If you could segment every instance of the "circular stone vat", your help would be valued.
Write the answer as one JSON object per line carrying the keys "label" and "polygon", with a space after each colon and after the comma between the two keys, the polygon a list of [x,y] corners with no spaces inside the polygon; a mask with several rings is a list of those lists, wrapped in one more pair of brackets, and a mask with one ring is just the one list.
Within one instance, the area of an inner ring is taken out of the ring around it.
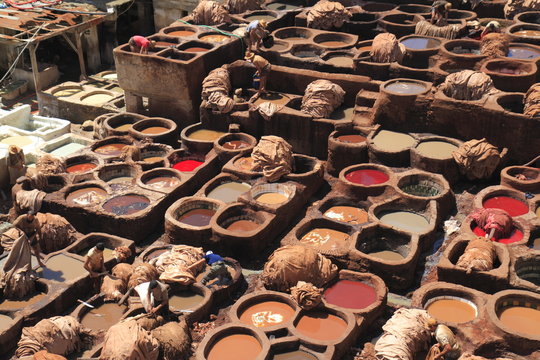
{"label": "circular stone vat", "polygon": [[269,23],[277,19],[277,15],[278,14],[273,11],[269,11],[261,10],[259,11],[253,11],[243,16],[243,18],[249,22],[257,20],[264,20],[268,22]]}
{"label": "circular stone vat", "polygon": [[395,13],[393,14],[384,15],[379,21],[380,26],[399,37],[401,36],[408,35],[414,33],[416,24],[425,19],[421,16],[416,14]]}
{"label": "circular stone vat", "polygon": [[305,28],[297,27],[287,27],[278,30],[274,32],[274,37],[278,39],[284,39],[288,41],[304,41],[310,38],[314,33],[310,30]]}
{"label": "circular stone vat", "polygon": [[232,205],[223,211],[216,220],[218,226],[230,232],[237,233],[243,236],[247,233],[258,232],[267,219],[261,214],[252,210],[244,205]]}
{"label": "circular stone vat", "polygon": [[269,296],[269,294],[264,294],[250,299],[241,305],[237,311],[237,316],[242,323],[259,328],[264,328],[282,326],[292,320],[295,314],[295,309],[290,305],[285,297],[272,294],[274,296]]}
{"label": "circular stone vat", "polygon": [[183,312],[181,313],[192,311],[202,305],[205,300],[205,294],[204,290],[196,286],[191,286],[189,287],[180,289],[180,288],[173,289],[170,293],[169,300],[169,306],[172,312]]}
{"label": "circular stone vat", "polygon": [[346,247],[351,238],[350,234],[351,229],[345,225],[334,223],[325,219],[315,219],[299,229],[297,233],[297,237],[301,243],[315,248],[320,251],[326,252],[327,251],[331,251]]}
{"label": "circular stone vat", "polygon": [[496,299],[494,306],[495,314],[497,317],[495,324],[507,332],[529,338],[540,339],[540,301],[535,294],[524,291],[514,290],[507,290],[494,295]]}
{"label": "circular stone vat", "polygon": [[446,323],[450,322],[457,323],[464,323],[472,321],[477,318],[478,312],[477,306],[472,301],[456,296],[439,296],[429,299],[424,305],[424,307],[431,316],[440,322]]}
{"label": "circular stone vat", "polygon": [[502,170],[501,175],[502,180],[507,183],[512,187],[518,190],[527,191],[529,190],[520,188],[530,184],[532,186],[537,185],[540,178],[540,170],[536,168],[524,166],[511,166]]}
{"label": "circular stone vat", "polygon": [[313,38],[313,42],[317,44],[326,48],[341,48],[355,45],[354,37],[349,36],[344,33],[322,33],[317,35]]}
{"label": "circular stone vat", "polygon": [[405,13],[412,14],[416,14],[429,16],[431,13],[431,7],[426,5],[412,4],[402,4],[397,7],[397,11],[398,10]]}
{"label": "circular stone vat", "polygon": [[491,59],[487,61],[482,65],[481,70],[487,74],[492,78],[494,84],[497,89],[509,92],[515,91],[524,92],[528,90],[530,86],[536,82],[536,77],[537,67],[534,62],[514,60]]}
{"label": "circular stone vat", "polygon": [[6,330],[10,328],[14,323],[14,319],[12,319],[9,315],[1,314],[0,312],[0,333],[2,333]]}
{"label": "circular stone vat", "polygon": [[519,39],[519,38],[526,39],[536,40],[536,41],[540,40],[540,25],[530,24],[516,24],[509,27],[507,30],[512,37]]}
{"label": "circular stone vat", "polygon": [[378,298],[376,290],[373,286],[361,281],[340,279],[331,286],[325,289],[323,296],[327,303],[344,308],[358,310],[365,309],[374,303]]}
{"label": "circular stone vat", "polygon": [[[322,58],[325,62],[334,66],[343,67],[352,67],[354,63],[353,59],[354,55],[348,52],[330,52],[325,55]],[[346,113],[344,118],[349,118]],[[355,110],[351,108],[351,113]]]}
{"label": "circular stone vat", "polygon": [[316,46],[309,44],[303,44],[301,45],[293,45],[293,46],[290,51],[290,54],[296,57],[304,59],[318,59],[323,52],[323,49],[317,46]]}
{"label": "circular stone vat", "polygon": [[142,147],[140,151],[141,153],[141,158],[144,163],[151,164],[157,164],[160,166],[165,165],[166,156],[171,151],[169,147],[158,144],[147,144]]}
{"label": "circular stone vat", "polygon": [[415,35],[410,35],[404,37],[400,39],[400,43],[404,45],[408,51],[412,53],[421,52],[425,52],[436,53],[441,45],[442,41],[438,38],[425,36]]}
{"label": "circular stone vat", "polygon": [[540,258],[537,254],[533,257],[523,258],[517,258],[514,268],[518,277],[524,280],[532,283],[536,286],[540,286]]}
{"label": "circular stone vat", "polygon": [[282,184],[273,183],[269,184],[263,184],[254,186],[250,191],[250,195],[253,199],[259,203],[266,205],[274,206],[278,206],[287,202],[294,197],[295,192],[296,188],[293,186]]}
{"label": "circular stone vat", "polygon": [[131,145],[131,143],[128,139],[117,137],[111,137],[95,143],[91,148],[94,153],[105,156],[111,156],[116,157],[120,155],[122,151],[126,146]]}
{"label": "circular stone vat", "polygon": [[410,79],[394,79],[386,82],[381,85],[381,90],[382,90],[393,95],[400,95],[413,96],[420,95],[425,93],[430,89],[424,83],[416,80]]}
{"label": "circular stone vat", "polygon": [[294,325],[297,331],[301,334],[311,339],[319,341],[330,342],[336,341],[344,336],[347,332],[348,325],[346,320],[345,320],[339,316],[324,310],[313,310],[311,311],[302,311],[298,319]]}
{"label": "circular stone vat", "polygon": [[194,27],[184,26],[174,26],[172,27],[168,27],[163,29],[162,32],[167,35],[169,36],[178,37],[187,37],[194,36],[196,32],[195,28]]}
{"label": "circular stone vat", "polygon": [[398,186],[400,190],[407,194],[419,197],[427,198],[428,197],[436,197],[440,195],[444,190],[444,185],[439,182],[436,178],[428,175],[419,174],[415,174],[402,177],[398,182]]}
{"label": "circular stone vat", "polygon": [[66,168],[66,172],[72,174],[79,174],[89,172],[95,169],[99,165],[99,161],[96,157],[89,155],[79,155],[73,157],[67,158],[65,161]]}
{"label": "circular stone vat", "polygon": [[536,11],[526,11],[528,12],[523,12],[516,15],[514,18],[515,21],[520,22],[532,24],[540,24],[540,12]]}
{"label": "circular stone vat", "polygon": [[540,56],[540,49],[535,47],[524,44],[511,44],[508,49],[507,57],[509,58],[521,60],[537,60]]}
{"label": "circular stone vat", "polygon": [[248,134],[242,133],[232,133],[221,136],[216,142],[216,146],[219,150],[223,151],[232,152],[236,152],[246,151],[252,148],[256,145],[257,141],[254,137]]}
{"label": "circular stone vat", "polygon": [[90,309],[84,314],[80,320],[80,322],[84,327],[95,331],[106,330],[110,328],[114,324],[118,323],[128,307],[124,305],[120,305],[115,302],[111,302],[109,303],[104,303],[92,309]]}
{"label": "circular stone vat", "polygon": [[213,184],[207,187],[205,191],[206,197],[228,203],[236,202],[239,196],[247,192],[251,189],[251,185],[247,183],[238,181],[234,181],[229,178],[224,178],[217,181]]}
{"label": "circular stone vat", "polygon": [[458,146],[449,142],[441,140],[432,140],[430,139],[422,141],[417,145],[415,149],[421,156],[432,159],[444,160],[445,159],[452,159],[452,153],[458,149]]}
{"label": "circular stone vat", "polygon": [[378,227],[374,227],[364,232],[359,236],[355,247],[359,251],[373,258],[371,261],[383,262],[393,264],[397,262],[403,262],[415,251],[414,244],[412,244],[411,235],[407,235],[392,229],[387,229]]}
{"label": "circular stone vat", "polygon": [[120,163],[116,164],[111,164],[103,166],[98,172],[98,178],[103,181],[107,183],[114,190],[120,190],[126,187],[131,185],[135,180],[138,174],[137,168],[131,165],[124,163]]}
{"label": "circular stone vat", "polygon": [[276,1],[274,2],[268,3],[265,5],[267,9],[277,11],[286,11],[295,10],[299,9],[303,7],[303,2],[297,1],[292,1],[282,2]]}
{"label": "circular stone vat", "polygon": [[184,158],[179,160],[177,163],[173,164],[172,167],[173,168],[181,172],[192,172],[204,164],[204,161],[198,160],[196,159]]}
{"label": "circular stone vat", "polygon": [[401,210],[384,210],[379,213],[376,216],[382,224],[393,227],[397,229],[417,234],[426,233],[431,227],[430,223],[428,219],[422,215],[411,211]]}
{"label": "circular stone vat", "polygon": [[78,186],[71,189],[66,195],[66,202],[71,205],[83,206],[84,207],[88,206],[92,206],[100,203],[105,200],[108,196],[107,192],[102,188],[96,185],[89,186]]}
{"label": "circular stone vat", "polygon": [[491,196],[487,195],[483,200],[482,205],[485,208],[492,208],[501,209],[507,212],[511,217],[520,216],[529,213],[529,208],[528,204],[522,201],[510,196],[501,195],[495,196]]}
{"label": "circular stone vat", "polygon": [[288,42],[281,40],[274,40],[273,44],[271,47],[267,47],[263,45],[262,49],[264,50],[262,51],[274,51],[282,53],[289,49],[290,45]]}
{"label": "circular stone vat", "polygon": [[380,185],[386,183],[390,178],[389,173],[381,168],[375,166],[367,165],[362,165],[358,166],[352,165],[354,166],[344,169],[344,178],[350,182],[354,184],[365,186]]}
{"label": "circular stone vat", "polygon": [[448,14],[448,19],[451,20],[458,20],[471,21],[477,18],[477,14],[475,12],[471,11],[463,10],[451,9]]}
{"label": "circular stone vat", "polygon": [[[511,244],[522,240],[524,236],[523,230],[517,227],[515,223],[514,224],[513,229],[510,234],[510,235],[504,238],[492,238],[496,241],[503,244]],[[476,224],[473,220],[470,225],[473,233],[478,236],[484,237],[486,236],[486,232]]]}
{"label": "circular stone vat", "polygon": [[279,106],[281,105],[285,106],[291,101],[290,97],[285,94],[277,92],[268,92],[266,93],[261,95],[254,103],[254,105],[259,105],[265,102],[270,102],[275,104]]}
{"label": "circular stone vat", "polygon": [[186,43],[179,46],[178,45],[178,50],[191,53],[199,53],[206,52],[214,48],[214,45],[207,42],[197,41],[190,41]]}
{"label": "circular stone vat", "polygon": [[359,144],[364,143],[367,139],[367,137],[363,134],[359,132],[355,134],[356,133],[350,133],[342,132],[342,134],[334,138],[341,142],[349,144]]}
{"label": "circular stone vat", "polygon": [[69,97],[73,95],[77,94],[83,91],[83,90],[82,86],[75,85],[72,85],[68,86],[59,86],[51,92],[53,96],[58,97]]}
{"label": "circular stone vat", "polygon": [[485,56],[481,54],[480,47],[480,41],[474,40],[458,39],[460,40],[452,40],[446,41],[443,45],[442,50],[447,53],[450,57],[457,58],[467,59],[472,60],[478,60],[484,58]]}
{"label": "circular stone vat", "polygon": [[329,200],[322,206],[321,206],[320,210],[324,217],[332,220],[342,222],[353,225],[363,224],[369,222],[368,215],[367,211],[357,205],[352,204],[349,200],[342,198],[334,198]]}
{"label": "circular stone vat", "polygon": [[133,125],[131,129],[132,133],[141,137],[146,137],[155,138],[166,134],[176,130],[178,125],[171,120],[160,118],[148,118],[137,122]]}
{"label": "circular stone vat", "polygon": [[150,200],[146,196],[135,194],[128,194],[114,197],[109,200],[102,205],[103,209],[108,212],[119,216],[128,215],[132,215],[137,213],[147,208],[150,204]]}
{"label": "circular stone vat", "polygon": [[96,106],[100,106],[114,98],[116,96],[114,93],[106,91],[92,91],[81,97],[80,100],[83,104]]}
{"label": "circular stone vat", "polygon": [[411,136],[407,134],[386,130],[381,130],[372,138],[373,145],[382,151],[395,153],[404,151],[416,145],[416,140]]}
{"label": "circular stone vat", "polygon": [[507,94],[500,96],[496,99],[498,104],[506,111],[519,114],[523,114],[524,108],[523,100],[525,96],[522,94]]}
{"label": "circular stone vat", "polygon": [[205,359],[210,360],[228,360],[232,359],[239,360],[252,360],[258,358],[263,351],[263,347],[261,343],[254,333],[249,332],[245,329],[236,327],[234,328],[244,332],[232,332],[233,328],[228,328],[229,331],[222,331],[224,335],[216,334],[216,339],[210,346],[210,341],[207,345],[207,350],[203,351],[206,353]]}
{"label": "circular stone vat", "polygon": [[216,32],[211,32],[207,33],[203,33],[199,36],[199,40],[215,44],[220,44],[229,41],[231,38],[229,36]]}
{"label": "circular stone vat", "polygon": [[197,124],[190,125],[186,127],[181,131],[181,135],[182,143],[186,146],[192,151],[196,152],[205,153],[213,148],[215,139],[216,140],[227,133],[215,130],[205,129],[201,123],[195,123]]}
{"label": "circular stone vat", "polygon": [[176,172],[170,169],[166,168],[157,168],[144,173],[140,179],[141,183],[151,188],[156,190],[171,191],[180,185],[182,181],[181,176]]}
{"label": "circular stone vat", "polygon": [[191,199],[185,202],[184,202],[173,211],[173,218],[184,226],[187,225],[190,227],[208,227],[212,218],[219,208],[219,204],[215,202],[202,199]]}
{"label": "circular stone vat", "polygon": [[103,121],[103,126],[106,130],[107,134],[112,135],[127,135],[133,124],[136,122],[146,118],[145,116],[133,113],[120,113],[109,117]]}
{"label": "circular stone vat", "polygon": [[398,6],[397,5],[390,3],[388,3],[370,2],[363,5],[361,7],[364,11],[372,13],[386,12],[394,9]]}

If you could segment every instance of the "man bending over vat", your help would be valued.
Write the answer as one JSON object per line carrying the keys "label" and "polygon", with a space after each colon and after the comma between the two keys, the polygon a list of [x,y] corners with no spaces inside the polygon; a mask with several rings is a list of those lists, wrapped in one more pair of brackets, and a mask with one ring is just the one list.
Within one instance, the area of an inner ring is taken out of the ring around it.
{"label": "man bending over vat", "polygon": [[454,360],[460,357],[461,353],[460,345],[451,329],[442,324],[437,324],[437,320],[430,318],[427,323],[428,328],[433,334],[437,342],[438,343],[432,346],[425,360],[438,360],[442,359],[447,360]]}
{"label": "man bending over vat", "polygon": [[204,257],[206,261],[211,267],[209,272],[201,281],[202,284],[205,285],[213,279],[218,278],[218,285],[227,285],[232,282],[232,278],[223,259],[220,255],[215,254],[211,251],[207,251]]}
{"label": "man bending over vat", "polygon": [[255,50],[258,50],[260,46],[263,39],[268,35],[268,31],[266,30],[267,24],[266,20],[255,20],[250,22],[246,29],[249,40],[249,44],[248,48],[251,52],[254,44],[255,44]]}
{"label": "man bending over vat", "polygon": [[120,306],[124,303],[134,290],[138,293],[142,304],[146,312],[150,315],[156,315],[160,314],[166,316],[169,312],[169,298],[168,294],[169,286],[166,285],[157,280],[153,280],[138,285],[129,289],[122,299],[118,303]]}
{"label": "man bending over vat", "polygon": [[156,42],[152,40],[148,40],[147,38],[143,36],[136,35],[132,37],[131,37],[128,44],[129,44],[131,52],[133,52],[143,54],[148,54],[148,51],[153,49],[156,43]]}
{"label": "man bending over vat", "polygon": [[35,216],[32,210],[28,212],[28,213],[20,216],[13,222],[13,226],[17,228],[23,232],[26,237],[35,256],[38,262],[41,267],[45,267],[44,263],[42,262],[43,258],[39,242],[39,238],[41,238],[41,225],[39,221]]}
{"label": "man bending over vat", "polygon": [[105,274],[106,270],[104,264],[104,259],[103,252],[105,248],[104,244],[100,241],[96,246],[90,249],[85,257],[85,261],[83,267],[90,273],[90,277],[94,279],[93,285],[98,290],[100,286],[100,276]]}
{"label": "man bending over vat", "polygon": [[437,0],[433,2],[431,12],[431,24],[438,26],[442,26],[447,25],[448,13],[452,6],[449,2],[442,0]]}
{"label": "man bending over vat", "polygon": [[257,68],[255,75],[260,77],[260,83],[258,91],[255,96],[257,97],[262,94],[266,93],[266,86],[267,78],[269,74],[271,69],[271,65],[266,59],[259,55],[255,55],[253,52],[247,51],[244,59],[250,62]]}

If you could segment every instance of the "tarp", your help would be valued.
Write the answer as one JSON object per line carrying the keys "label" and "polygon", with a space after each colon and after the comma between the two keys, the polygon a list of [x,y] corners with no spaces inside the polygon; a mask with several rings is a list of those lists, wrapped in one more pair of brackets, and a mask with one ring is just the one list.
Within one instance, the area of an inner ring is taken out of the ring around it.
{"label": "tarp", "polygon": [[297,281],[299,282],[295,286],[291,288],[291,296],[302,309],[309,310],[315,308],[321,304],[322,300],[323,289],[315,286],[313,284],[302,281]]}
{"label": "tarp", "polygon": [[37,274],[32,270],[31,261],[31,248],[26,236],[23,232],[13,244],[11,250],[3,267],[2,271],[2,275],[0,279],[0,285],[3,289],[3,297],[10,299],[21,299],[28,295],[32,294],[35,290],[35,282],[37,279]]}

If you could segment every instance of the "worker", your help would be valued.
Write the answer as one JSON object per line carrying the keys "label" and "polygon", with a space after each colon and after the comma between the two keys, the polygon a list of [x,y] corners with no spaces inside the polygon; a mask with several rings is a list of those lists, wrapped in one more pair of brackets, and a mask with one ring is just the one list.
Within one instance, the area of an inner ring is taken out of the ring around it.
{"label": "worker", "polygon": [[85,261],[83,267],[89,272],[91,277],[97,279],[101,275],[106,272],[104,264],[104,259],[103,252],[105,248],[104,244],[100,241],[96,246],[90,249],[85,257]]}
{"label": "worker", "polygon": [[217,277],[219,285],[227,285],[232,282],[232,278],[223,259],[220,255],[215,254],[211,251],[207,251],[204,257],[207,263],[211,267],[209,273],[202,278],[201,282],[204,286],[209,282]]}
{"label": "worker", "polygon": [[248,51],[252,51],[252,47],[255,43],[255,50],[258,50],[260,46],[263,39],[268,36],[268,32],[266,29],[268,23],[264,20],[255,20],[250,22],[246,29],[249,41]]}
{"label": "worker", "polygon": [[[427,323],[428,328],[433,334],[438,344],[433,345],[429,352],[427,359],[434,360],[453,360],[459,358],[461,354],[460,346],[452,330],[445,325],[437,323],[436,319],[430,318]],[[429,357],[431,353],[433,356]]]}
{"label": "worker", "polygon": [[437,0],[432,4],[431,13],[431,23],[438,26],[442,26],[447,24],[448,13],[452,6],[451,3],[443,0]]}
{"label": "worker", "polygon": [[248,51],[245,56],[245,60],[251,62],[257,68],[255,75],[260,78],[260,83],[258,91],[256,97],[260,96],[262,94],[266,93],[266,86],[267,78],[270,72],[271,68],[271,64],[264,58],[260,56]]}
{"label": "worker", "polygon": [[138,294],[145,311],[150,315],[155,315],[159,314],[163,315],[167,315],[169,311],[169,295],[168,297],[169,286],[157,280],[151,280],[151,281],[142,283],[134,287],[130,288],[120,301],[117,304],[123,304],[133,291],[134,289]]}
{"label": "worker", "polygon": [[484,38],[487,34],[492,33],[500,33],[501,31],[501,26],[499,22],[495,21],[490,21],[483,30],[480,36],[480,39]]}
{"label": "worker", "polygon": [[8,149],[8,156],[7,160],[8,166],[8,171],[10,179],[10,185],[14,185],[20,177],[24,176],[26,172],[25,159],[24,153],[22,149],[15,145],[10,145]]}
{"label": "worker", "polygon": [[35,256],[38,262],[39,266],[44,267],[43,258],[40,247],[39,240],[41,237],[41,224],[32,211],[30,211],[26,214],[21,215],[13,222],[13,226],[17,228],[23,232],[26,237]]}
{"label": "worker", "polygon": [[136,35],[132,37],[131,37],[129,41],[130,50],[137,53],[144,54],[148,54],[148,51],[154,48],[156,42],[152,40],[148,40],[147,38],[143,36]]}

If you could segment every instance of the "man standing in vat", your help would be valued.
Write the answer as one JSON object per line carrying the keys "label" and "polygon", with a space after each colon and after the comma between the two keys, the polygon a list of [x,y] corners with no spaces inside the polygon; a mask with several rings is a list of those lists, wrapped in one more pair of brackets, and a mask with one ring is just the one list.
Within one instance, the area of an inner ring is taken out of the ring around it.
{"label": "man standing in vat", "polygon": [[124,296],[118,303],[119,305],[123,305],[134,289],[137,293],[146,312],[150,315],[155,315],[160,314],[164,316],[168,315],[169,311],[169,295],[168,297],[169,286],[156,280],[152,280],[138,285],[129,289]]}
{"label": "man standing in vat", "polygon": [[271,64],[264,58],[260,56],[248,51],[245,56],[245,60],[252,63],[257,69],[255,75],[260,78],[260,83],[257,94],[253,97],[257,98],[262,94],[266,93],[266,86],[267,78],[270,72],[271,68]]}
{"label": "man standing in vat", "polygon": [[232,278],[223,259],[220,255],[215,254],[211,251],[207,251],[204,257],[208,265],[212,266],[211,267],[209,272],[201,281],[202,284],[205,285],[213,279],[218,278],[218,285],[227,285],[232,282]]}
{"label": "man standing in vat", "polygon": [[438,360],[442,359],[447,360],[454,360],[460,357],[461,353],[460,345],[451,329],[442,324],[438,324],[436,320],[432,318],[430,318],[427,323],[428,328],[435,338],[438,343],[432,346],[425,360]]}
{"label": "man standing in vat", "polygon": [[85,261],[83,267],[90,273],[90,277],[94,279],[94,287],[99,290],[100,282],[100,276],[107,272],[104,265],[104,259],[103,252],[105,248],[104,244],[100,241],[96,246],[90,249],[85,257]]}
{"label": "man standing in vat", "polygon": [[249,43],[248,50],[252,51],[253,44],[255,44],[255,50],[256,52],[259,48],[263,39],[268,36],[268,32],[266,29],[268,23],[264,20],[255,20],[250,22],[246,29],[247,34],[249,39]]}
{"label": "man standing in vat", "polygon": [[132,37],[131,37],[128,44],[129,44],[131,52],[134,52],[142,54],[148,54],[148,51],[154,48],[156,42],[152,40],[148,40],[147,38],[143,36],[136,35]]}
{"label": "man standing in vat", "polygon": [[452,6],[451,3],[443,0],[437,0],[433,2],[431,12],[431,24],[438,26],[442,26],[447,25],[448,13]]}
{"label": "man standing in vat", "polygon": [[23,232],[28,240],[33,253],[37,260],[40,267],[45,267],[44,263],[42,262],[43,256],[42,256],[38,238],[41,238],[41,224],[32,211],[29,211],[27,214],[21,215],[13,222],[13,226],[17,228]]}

